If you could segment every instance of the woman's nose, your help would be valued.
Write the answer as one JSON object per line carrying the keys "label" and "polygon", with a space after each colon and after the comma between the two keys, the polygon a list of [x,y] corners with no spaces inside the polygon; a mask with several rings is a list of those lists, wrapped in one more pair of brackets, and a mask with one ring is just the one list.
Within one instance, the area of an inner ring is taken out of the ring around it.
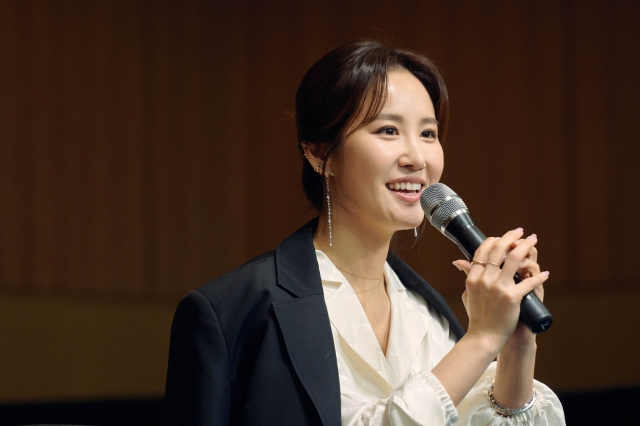
{"label": "woman's nose", "polygon": [[424,167],[426,163],[426,158],[425,160],[424,154],[420,148],[420,143],[419,138],[407,137],[405,141],[403,154],[399,160],[400,165],[404,167],[412,167],[416,169],[420,169]]}

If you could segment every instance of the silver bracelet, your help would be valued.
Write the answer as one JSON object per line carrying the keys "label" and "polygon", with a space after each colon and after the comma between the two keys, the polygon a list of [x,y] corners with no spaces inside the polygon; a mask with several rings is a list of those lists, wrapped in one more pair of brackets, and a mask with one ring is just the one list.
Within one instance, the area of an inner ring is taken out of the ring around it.
{"label": "silver bracelet", "polygon": [[533,391],[533,395],[530,400],[520,407],[516,408],[510,408],[503,406],[497,402],[494,398],[493,394],[494,390],[494,383],[492,383],[489,388],[488,395],[489,402],[492,408],[499,414],[506,417],[510,417],[514,415],[523,413],[531,409],[535,403],[536,399],[536,391],[534,387]]}

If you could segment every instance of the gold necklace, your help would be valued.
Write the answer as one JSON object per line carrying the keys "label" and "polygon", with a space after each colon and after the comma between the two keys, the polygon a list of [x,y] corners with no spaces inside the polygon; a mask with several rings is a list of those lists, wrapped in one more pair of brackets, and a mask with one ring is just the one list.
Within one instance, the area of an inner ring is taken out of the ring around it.
{"label": "gold necklace", "polygon": [[384,271],[381,278],[380,279],[376,278],[368,278],[359,276],[336,266],[338,269],[352,276],[366,280],[378,280],[379,282],[375,286],[368,289],[363,290],[355,292],[355,294],[359,294],[373,290],[380,286],[380,285],[384,280]]}
{"label": "gold necklace", "polygon": [[380,285],[384,280],[384,273],[382,277],[379,281],[374,287],[367,289],[356,292],[353,293],[357,294],[355,295],[370,291],[380,286]]}
{"label": "gold necklace", "polygon": [[341,268],[336,266],[338,269],[344,272],[345,272],[350,275],[355,277],[367,280],[377,280],[380,278],[370,278],[362,277],[345,270]]}

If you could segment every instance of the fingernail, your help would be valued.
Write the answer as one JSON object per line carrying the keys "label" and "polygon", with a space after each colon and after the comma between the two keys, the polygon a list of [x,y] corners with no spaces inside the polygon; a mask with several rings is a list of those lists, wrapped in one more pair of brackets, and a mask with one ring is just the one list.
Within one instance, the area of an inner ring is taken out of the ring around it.
{"label": "fingernail", "polygon": [[548,272],[550,271],[545,271],[540,274],[544,277],[548,277],[550,273]]}
{"label": "fingernail", "polygon": [[460,271],[462,271],[462,270],[455,262],[455,261],[451,263]]}
{"label": "fingernail", "polygon": [[531,235],[527,237],[527,240],[533,241],[533,240],[537,239],[537,235],[535,234],[531,234]]}
{"label": "fingernail", "polygon": [[523,231],[523,228],[521,227],[517,227],[519,228],[514,229],[514,231],[519,233]]}

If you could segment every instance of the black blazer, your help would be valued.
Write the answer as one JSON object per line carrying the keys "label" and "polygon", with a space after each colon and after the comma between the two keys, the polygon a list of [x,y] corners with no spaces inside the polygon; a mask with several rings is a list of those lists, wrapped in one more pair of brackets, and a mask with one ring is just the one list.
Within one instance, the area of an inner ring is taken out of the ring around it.
{"label": "black blazer", "polygon": [[[163,425],[336,425],[341,425],[340,391],[336,355],[319,270],[312,239],[317,222],[315,218],[283,241],[276,250],[259,256],[236,269],[189,293],[178,305],[172,327],[163,421]],[[465,332],[440,294],[390,251],[387,260],[406,287],[421,295],[447,319],[454,334],[460,338]]]}

